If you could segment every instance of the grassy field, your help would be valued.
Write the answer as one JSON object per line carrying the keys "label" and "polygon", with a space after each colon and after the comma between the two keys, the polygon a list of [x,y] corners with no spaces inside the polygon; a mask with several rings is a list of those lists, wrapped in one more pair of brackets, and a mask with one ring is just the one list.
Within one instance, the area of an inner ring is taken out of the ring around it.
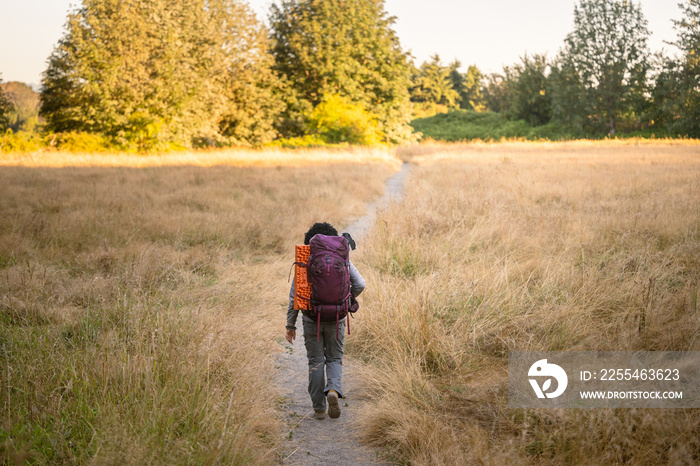
{"label": "grassy field", "polygon": [[415,163],[404,201],[383,213],[356,263],[369,283],[348,352],[366,362],[366,379],[373,391],[373,403],[361,418],[365,440],[388,451],[399,461],[418,464],[693,464],[700,462],[700,410],[659,409],[526,410],[508,408],[507,361],[510,350],[700,350],[700,145],[692,142],[629,142],[522,143],[419,146],[401,151],[402,157]]}
{"label": "grassy field", "polygon": [[279,350],[286,317],[287,276],[295,245],[312,222],[323,218],[340,226],[363,213],[366,203],[382,193],[385,179],[395,171],[397,160],[384,150],[353,150],[347,151],[223,152],[158,156],[49,154],[0,154],[0,463],[77,464],[275,464],[283,425],[275,409],[280,395],[269,385],[274,376],[273,353]]}
{"label": "grassy field", "polygon": [[[385,150],[227,152],[140,156],[39,153],[0,155],[0,458],[7,463],[207,464],[276,463],[284,428],[275,408],[280,396],[270,385],[284,322],[291,251],[310,224],[322,218],[342,228],[364,212],[365,203],[375,199],[400,162]],[[415,464],[562,464],[693,464],[700,461],[699,410],[516,410],[507,408],[507,358],[509,350],[700,350],[700,145],[692,142],[568,142],[413,146],[399,151],[400,157],[415,164],[404,201],[386,210],[352,258],[368,282],[347,351],[365,363],[364,378],[373,396],[361,418],[363,437],[399,462]]]}

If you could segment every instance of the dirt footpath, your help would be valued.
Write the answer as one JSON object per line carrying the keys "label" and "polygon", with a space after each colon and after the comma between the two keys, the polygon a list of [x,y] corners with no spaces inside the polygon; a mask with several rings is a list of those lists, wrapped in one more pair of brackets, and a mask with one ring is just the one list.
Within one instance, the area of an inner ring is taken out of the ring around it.
{"label": "dirt footpath", "polygon": [[[347,356],[343,357],[343,390],[346,398],[339,400],[342,414],[338,419],[327,418],[320,421],[313,418],[313,407],[307,390],[308,380],[308,364],[302,333],[298,329],[296,341],[292,347],[285,342],[287,352],[279,356],[278,363],[279,367],[278,382],[281,391],[285,396],[286,420],[289,426],[282,463],[290,465],[364,465],[389,464],[381,460],[379,453],[361,444],[356,428],[355,416],[366,401],[364,391],[357,374],[358,363]],[[375,203],[368,206],[368,213],[344,230],[358,240],[358,247],[362,247],[361,240],[373,225],[377,211],[383,209],[391,202],[401,200],[405,181],[410,170],[409,164],[404,164],[401,170],[388,180],[384,196]]]}

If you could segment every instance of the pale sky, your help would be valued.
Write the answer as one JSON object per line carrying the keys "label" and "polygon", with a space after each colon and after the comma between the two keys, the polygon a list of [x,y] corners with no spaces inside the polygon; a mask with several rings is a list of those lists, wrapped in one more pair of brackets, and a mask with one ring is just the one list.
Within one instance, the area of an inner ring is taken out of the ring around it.
{"label": "pale sky", "polygon": [[[504,65],[512,65],[524,54],[546,53],[552,59],[562,46],[564,38],[573,29],[573,9],[578,0],[430,0],[385,0],[385,10],[398,19],[394,26],[404,49],[411,51],[418,65],[437,52],[445,64],[457,59],[462,63],[464,72],[468,65],[475,64],[485,73],[500,72]],[[20,81],[38,85],[48,57],[62,33],[69,5],[76,5],[79,0],[0,0],[0,71],[3,81]],[[674,48],[663,43],[677,38],[670,19],[680,19],[681,12],[677,5],[682,0],[640,0],[642,9],[648,21],[651,34],[649,45],[653,53],[665,49],[667,54],[675,53]],[[271,0],[248,0],[251,6],[262,19],[266,19]]]}

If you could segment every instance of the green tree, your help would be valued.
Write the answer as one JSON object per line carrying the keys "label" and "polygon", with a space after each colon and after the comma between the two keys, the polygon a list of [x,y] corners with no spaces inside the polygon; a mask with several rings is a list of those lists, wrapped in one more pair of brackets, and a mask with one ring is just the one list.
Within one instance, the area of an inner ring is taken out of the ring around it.
{"label": "green tree", "polygon": [[[622,114],[632,109],[632,104],[635,99],[634,91],[639,89],[639,83],[645,82],[645,76],[649,68],[647,42],[649,34],[646,21],[639,5],[627,0],[582,0],[574,7],[574,30],[565,38],[565,45],[558,61],[560,67],[568,78],[572,73],[576,75],[575,81],[582,91],[581,96],[586,99],[587,107],[591,109],[595,120],[601,124],[606,125],[611,134],[616,131],[616,122]],[[562,87],[559,91],[564,92],[568,88]]]}
{"label": "green tree", "polygon": [[[256,125],[239,108],[241,104],[238,99],[262,94],[251,89],[250,76],[255,74],[260,63],[263,76],[268,76],[270,63],[264,64],[264,45],[260,46],[260,27],[246,5],[236,0],[84,0],[82,6],[69,14],[66,31],[51,55],[44,76],[41,97],[41,114],[46,117],[48,129],[55,131],[84,131],[103,134],[122,144],[146,147],[167,142],[189,145],[196,138],[218,138],[221,130],[228,135],[244,139],[264,138],[269,132],[265,128],[245,130]],[[249,92],[241,92],[233,87],[238,83]],[[267,115],[256,115],[252,118],[263,120]]]}
{"label": "green tree", "polygon": [[268,142],[278,136],[274,125],[275,121],[284,108],[284,104],[280,96],[281,83],[274,69],[274,58],[270,52],[271,46],[269,32],[244,1],[211,1],[212,17],[214,21],[213,33],[217,35],[215,42],[222,44],[225,52],[221,54],[219,65],[222,78],[220,83],[225,99],[219,122],[219,129],[222,135],[236,142],[241,142],[258,144]]}
{"label": "green tree", "polygon": [[442,65],[438,54],[431,56],[430,60],[421,64],[414,82],[412,90],[412,100],[416,102],[427,102],[450,107],[456,107],[460,97],[458,92],[455,88],[455,84],[453,76],[453,66],[447,67]]}
{"label": "green tree", "polygon": [[483,89],[483,98],[486,109],[496,113],[507,112],[509,109],[510,101],[510,97],[508,81],[504,75],[496,73],[493,73],[486,76],[486,83]]}
{"label": "green tree", "polygon": [[457,59],[456,59],[448,65],[449,74],[449,78],[451,83],[452,88],[457,94],[457,103],[459,107],[464,108],[464,103],[463,96],[464,98],[465,76],[459,70],[462,66],[461,62]]}
{"label": "green tree", "polygon": [[39,94],[26,84],[21,82],[14,81],[3,84],[2,86],[8,99],[15,105],[15,111],[10,113],[10,126],[13,131],[34,131],[39,123],[39,117],[38,113],[39,107]]}
{"label": "green tree", "polygon": [[[0,86],[0,131],[5,132],[10,126],[11,119],[11,115],[15,110],[15,108],[11,101],[6,96],[2,86]],[[2,83],[2,77],[0,74],[0,83]]]}
{"label": "green tree", "polygon": [[484,93],[484,75],[478,68],[476,65],[470,65],[464,77],[462,92],[462,107],[466,109],[471,109],[478,112],[482,112],[486,110],[486,105]]}
{"label": "green tree", "polygon": [[280,125],[281,131],[288,136],[298,135],[308,130],[303,118],[328,95],[338,95],[363,108],[377,117],[377,122],[382,139],[389,142],[398,142],[410,139],[412,131],[409,125],[411,110],[408,91],[410,75],[407,54],[402,51],[398,38],[392,28],[395,19],[386,15],[383,0],[283,0],[278,4],[273,4],[270,19],[275,67],[282,79],[287,108]]}
{"label": "green tree", "polygon": [[458,70],[462,66],[460,60],[455,60],[448,66],[449,70],[449,75],[453,88],[458,94],[458,102],[460,107],[464,109],[480,112],[485,110],[485,105],[483,91],[483,75],[476,65],[470,65],[467,70],[467,73],[462,73]]}
{"label": "green tree", "polygon": [[679,134],[694,137],[700,137],[700,0],[689,0],[685,3],[679,4],[684,16],[681,20],[673,20],[679,38],[674,44],[682,53],[682,57],[665,59],[655,81],[652,97],[654,105],[654,119],[656,124],[665,127],[674,134]]}
{"label": "green tree", "polygon": [[509,112],[511,117],[517,119],[523,119],[533,126],[545,124],[551,120],[551,95],[548,74],[549,65],[545,55],[534,55],[530,58],[527,54],[521,57],[521,62],[505,69],[509,88]]}
{"label": "green tree", "polygon": [[173,2],[167,9],[165,1],[127,0],[85,0],[80,8],[69,14],[66,33],[49,59],[49,65],[44,75],[41,112],[46,117],[49,129],[56,131],[83,131],[106,134],[124,144],[134,143],[141,146],[166,141],[188,144],[191,137],[203,133],[211,133],[212,122],[204,116],[218,112],[221,100],[212,90],[210,81],[213,45],[202,29],[206,23],[203,1],[192,0]]}
{"label": "green tree", "polygon": [[594,112],[591,101],[577,71],[570,63],[559,60],[552,65],[549,79],[551,84],[552,96],[552,118],[556,121],[571,127],[579,131],[590,125],[590,116]]}

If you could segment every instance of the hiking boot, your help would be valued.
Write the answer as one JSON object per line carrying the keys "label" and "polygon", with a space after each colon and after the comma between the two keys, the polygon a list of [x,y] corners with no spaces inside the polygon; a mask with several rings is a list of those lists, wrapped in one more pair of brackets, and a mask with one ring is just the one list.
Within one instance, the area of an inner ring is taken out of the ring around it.
{"label": "hiking boot", "polygon": [[328,411],[329,417],[334,419],[340,417],[341,412],[338,400],[338,395],[336,391],[330,390],[327,396],[328,407]]}
{"label": "hiking boot", "polygon": [[326,411],[320,412],[315,411],[314,414],[314,419],[319,420],[324,420],[326,417]]}

